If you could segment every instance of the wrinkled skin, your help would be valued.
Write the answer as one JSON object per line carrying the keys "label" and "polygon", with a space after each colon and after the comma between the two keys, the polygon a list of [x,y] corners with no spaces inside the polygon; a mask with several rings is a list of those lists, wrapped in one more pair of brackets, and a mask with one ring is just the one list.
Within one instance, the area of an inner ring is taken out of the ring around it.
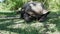
{"label": "wrinkled skin", "polygon": [[45,20],[47,16],[50,12],[49,12],[46,10],[45,9],[43,4],[39,2],[29,2],[25,4],[24,4],[22,8],[19,13],[21,13],[21,18],[25,19],[26,21],[30,21],[34,18],[40,21],[40,22],[45,21]]}

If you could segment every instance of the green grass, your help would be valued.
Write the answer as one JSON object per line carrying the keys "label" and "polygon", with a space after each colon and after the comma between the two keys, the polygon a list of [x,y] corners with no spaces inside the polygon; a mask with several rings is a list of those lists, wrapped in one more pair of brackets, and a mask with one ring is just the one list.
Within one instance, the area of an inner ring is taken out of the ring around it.
{"label": "green grass", "polygon": [[[36,20],[37,21],[28,22],[28,23],[23,20],[25,19],[15,19],[17,18],[13,19],[0,19],[0,34],[46,34],[44,33],[53,34],[60,34],[60,0],[45,0],[47,1],[43,0],[34,0],[36,1],[45,2],[44,5],[45,3],[45,8],[49,8],[47,9],[52,11],[51,12],[48,16],[47,20],[43,22],[39,22]],[[19,7],[23,7],[21,6],[29,0],[7,0],[3,3],[0,3],[0,18],[8,17],[16,17],[16,13],[12,12],[14,11],[8,11],[11,10],[15,10],[19,8]],[[3,11],[2,12],[2,10],[3,10]],[[59,10],[59,11],[58,12],[58,10]],[[3,16],[4,16],[5,17],[3,17]]]}
{"label": "green grass", "polygon": [[[58,11],[54,12],[51,12],[48,16],[47,20],[43,22],[40,22],[36,21],[38,20],[34,21],[28,23],[23,20],[25,19],[14,19],[10,20],[12,19],[8,20],[7,19],[5,20],[1,19],[0,22],[0,34],[46,34],[44,33],[48,32],[48,34],[53,34],[51,33],[56,34],[58,34],[56,33],[60,34],[59,31],[60,33],[60,12]],[[8,15],[6,14],[3,14],[8,16],[9,14],[11,16],[9,13]],[[13,13],[12,12],[12,14],[13,14]],[[47,27],[46,28],[46,26],[47,26]]]}

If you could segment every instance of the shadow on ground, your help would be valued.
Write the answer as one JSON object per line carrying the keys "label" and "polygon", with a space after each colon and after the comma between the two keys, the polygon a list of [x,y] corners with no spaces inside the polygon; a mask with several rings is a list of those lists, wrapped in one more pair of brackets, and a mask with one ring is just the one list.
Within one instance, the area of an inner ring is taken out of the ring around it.
{"label": "shadow on ground", "polygon": [[51,23],[56,24],[56,28],[60,31],[60,11],[56,11],[58,12],[53,12],[51,13],[48,21]]}
{"label": "shadow on ground", "polygon": [[[35,21],[29,24],[20,19],[8,20],[1,21],[0,19],[0,30],[8,31],[17,33],[24,34],[42,34],[42,32],[46,30],[44,27],[45,22],[46,24],[56,24],[56,28],[60,31],[60,12],[59,11],[57,12],[52,12],[48,15],[48,19],[44,22],[41,22]],[[54,25],[52,25],[52,26],[53,26]],[[48,28],[49,28],[49,27],[48,26]]]}

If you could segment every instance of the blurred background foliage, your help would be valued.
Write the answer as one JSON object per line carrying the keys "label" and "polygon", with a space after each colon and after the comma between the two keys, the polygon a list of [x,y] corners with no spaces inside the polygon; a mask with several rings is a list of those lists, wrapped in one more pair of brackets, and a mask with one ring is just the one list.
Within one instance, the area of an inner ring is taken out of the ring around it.
{"label": "blurred background foliage", "polygon": [[[3,0],[1,1],[0,2],[0,10],[16,10],[21,7],[22,7],[23,4],[31,0]],[[60,8],[60,0],[32,0],[35,1],[43,2],[45,4],[45,8],[46,8],[50,11],[58,11]]]}
{"label": "blurred background foliage", "polygon": [[[45,33],[50,33],[50,34],[60,34],[60,0],[33,0],[34,1],[42,2],[47,10],[52,12],[48,15],[48,19],[44,22],[33,21],[33,22],[26,23],[23,19],[10,19],[8,20],[8,19],[0,19],[0,34],[41,34],[41,33],[44,34],[44,31]],[[18,9],[18,8],[21,8],[23,6],[24,3],[26,3],[31,0],[0,0],[0,18],[2,17],[3,18],[5,17],[7,18],[7,17],[16,17],[16,16],[18,17],[18,16],[20,16],[20,15],[16,15],[16,12],[15,13],[13,11]],[[45,28],[45,25],[48,25],[48,27],[47,28]],[[50,30],[46,31],[47,30],[47,28]],[[4,13],[1,13],[1,12],[4,12]],[[13,13],[11,13],[12,11]],[[44,24],[46,24],[44,25]],[[45,31],[46,31],[46,32]],[[9,32],[9,33],[8,33]]]}

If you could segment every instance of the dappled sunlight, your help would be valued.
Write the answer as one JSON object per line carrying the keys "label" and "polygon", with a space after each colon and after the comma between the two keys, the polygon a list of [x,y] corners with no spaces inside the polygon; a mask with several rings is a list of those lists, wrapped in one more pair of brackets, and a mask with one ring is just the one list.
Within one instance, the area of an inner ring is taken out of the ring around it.
{"label": "dappled sunlight", "polygon": [[[47,19],[44,22],[39,22],[38,20],[32,20],[32,22],[27,22],[23,19],[20,18],[21,15],[16,13],[17,10],[17,8],[18,10],[21,10],[21,8],[24,3],[27,3],[29,0],[7,0],[2,2],[2,3],[1,0],[0,0],[0,34],[60,34],[60,0],[34,0],[34,1],[39,1],[39,2],[42,2],[44,4],[45,8],[47,8],[48,11],[50,11],[50,14],[47,16]],[[20,7],[20,8],[19,7]],[[19,8],[19,9],[18,8]]]}
{"label": "dappled sunlight", "polygon": [[7,28],[17,28],[24,29],[29,26],[26,24],[15,24],[13,25],[7,26]]}
{"label": "dappled sunlight", "polygon": [[[44,22],[38,22],[37,20],[35,21],[29,22],[25,22],[25,20],[23,19],[18,19],[6,20],[8,19],[4,20],[0,20],[0,28],[1,26],[0,30],[8,31],[8,32],[12,33],[16,32],[14,33],[24,33],[22,34],[27,33],[38,34],[37,33],[39,34],[42,33],[54,34],[58,33],[59,34],[60,28],[60,22],[59,24],[60,20],[60,16],[58,12],[58,14],[53,12],[54,13],[50,13],[48,16],[48,19]],[[45,27],[48,26],[47,28]],[[47,30],[48,30],[48,31],[47,32]],[[35,33],[33,33],[33,32],[34,32]]]}
{"label": "dappled sunlight", "polygon": [[35,23],[29,24],[25,23],[27,24],[23,23],[18,24],[20,23],[16,24],[12,25],[6,27],[8,28],[18,28],[22,29],[31,28],[29,27],[37,29],[43,28],[44,24],[43,26],[43,23]]}
{"label": "dappled sunlight", "polygon": [[30,26],[35,28],[39,28],[44,26],[44,24],[42,23],[32,23]]}
{"label": "dappled sunlight", "polygon": [[8,31],[4,30],[0,30],[0,34],[19,34],[17,33]]}
{"label": "dappled sunlight", "polygon": [[[49,23],[54,24],[55,24],[55,26],[59,32],[60,30],[60,11],[55,11],[57,12],[52,12],[50,15],[50,17],[48,21]],[[53,26],[53,25],[52,24],[52,26]]]}
{"label": "dappled sunlight", "polygon": [[46,32],[48,34],[60,34],[60,32],[58,31],[53,32],[53,33],[50,31]]}
{"label": "dappled sunlight", "polygon": [[51,29],[56,27],[56,24],[46,24],[50,26],[47,28]]}
{"label": "dappled sunlight", "polygon": [[10,20],[8,21],[7,19],[6,21],[0,22],[0,24],[8,23],[12,21]]}

